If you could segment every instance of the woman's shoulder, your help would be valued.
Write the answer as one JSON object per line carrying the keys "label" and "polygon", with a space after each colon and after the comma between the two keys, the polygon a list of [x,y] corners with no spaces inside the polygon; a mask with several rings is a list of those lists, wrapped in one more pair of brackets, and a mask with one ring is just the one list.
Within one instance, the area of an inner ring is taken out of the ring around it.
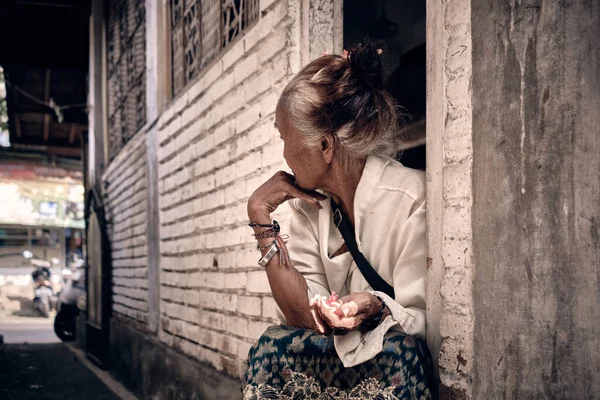
{"label": "woman's shoulder", "polygon": [[377,187],[379,190],[400,192],[410,197],[418,203],[422,203],[425,199],[425,188],[426,188],[424,171],[414,169],[406,167],[399,162],[391,158],[387,158],[387,163]]}

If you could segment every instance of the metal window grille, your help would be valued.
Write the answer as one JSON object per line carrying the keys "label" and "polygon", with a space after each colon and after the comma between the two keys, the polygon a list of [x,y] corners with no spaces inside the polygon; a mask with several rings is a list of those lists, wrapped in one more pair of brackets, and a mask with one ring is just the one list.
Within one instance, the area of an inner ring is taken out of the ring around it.
{"label": "metal window grille", "polygon": [[145,0],[108,0],[107,5],[107,38],[108,106],[109,156],[111,160],[146,122],[146,88],[145,75],[146,55]]}
{"label": "metal window grille", "polygon": [[259,19],[259,0],[171,0],[171,21],[172,81],[173,95],[177,94],[211,61],[234,40],[241,35]]}

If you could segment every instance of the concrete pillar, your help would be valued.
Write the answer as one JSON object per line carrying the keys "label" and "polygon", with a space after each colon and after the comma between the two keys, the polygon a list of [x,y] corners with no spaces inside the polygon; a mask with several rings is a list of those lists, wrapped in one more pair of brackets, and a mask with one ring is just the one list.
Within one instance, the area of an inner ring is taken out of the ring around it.
{"label": "concrete pillar", "polygon": [[600,1],[583,0],[567,3],[529,3],[458,0],[450,3],[428,2],[427,15],[428,76],[427,103],[429,276],[428,283],[428,342],[439,365],[440,399],[538,398],[588,398],[600,390],[600,184],[600,43],[596,28],[600,23]]}
{"label": "concrete pillar", "polygon": [[88,151],[88,162],[87,181],[90,187],[94,187],[99,191],[101,188],[101,179],[105,166],[106,149],[104,115],[104,86],[106,78],[106,73],[104,63],[104,0],[93,0],[90,20],[89,77],[88,106],[89,104],[88,119],[89,132]]}
{"label": "concrete pillar", "polygon": [[308,29],[309,39],[307,43],[309,54],[309,62],[321,56],[326,52],[334,54],[341,54],[343,50],[343,0],[306,0],[305,3],[308,7]]}
{"label": "concrete pillar", "polygon": [[291,68],[294,73],[298,72],[301,67],[326,53],[335,54],[341,54],[343,50],[343,0],[289,0],[288,4],[290,16],[296,21],[290,33],[291,45],[298,48],[298,53],[291,59]]}
{"label": "concrete pillar", "polygon": [[159,60],[164,58],[164,43],[167,38],[163,23],[167,9],[165,0],[146,0],[146,97],[148,130],[146,134],[147,198],[147,249],[148,271],[148,328],[150,332],[158,333],[160,314],[160,238],[159,231],[160,227],[158,202],[159,198],[158,187],[158,160],[157,156],[158,144],[158,130],[157,121],[163,101],[163,96],[161,75],[163,63]]}
{"label": "concrete pillar", "polygon": [[600,94],[600,2],[596,0],[577,0],[569,2],[472,2],[473,74],[473,207],[472,222],[474,242],[473,257],[475,268],[473,294],[475,317],[473,394],[475,398],[488,399],[564,398],[579,399],[596,397],[600,391]]}

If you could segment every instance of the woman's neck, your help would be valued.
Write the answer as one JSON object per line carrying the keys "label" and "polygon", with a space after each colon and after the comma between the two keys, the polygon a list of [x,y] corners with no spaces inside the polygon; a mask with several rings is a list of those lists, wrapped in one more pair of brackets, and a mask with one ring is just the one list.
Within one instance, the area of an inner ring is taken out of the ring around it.
{"label": "woman's neck", "polygon": [[342,165],[336,164],[332,169],[331,178],[323,190],[329,194],[337,204],[341,206],[344,213],[350,220],[353,227],[354,225],[354,201],[356,190],[362,175],[366,161],[366,159],[362,159],[350,163],[346,169]]}

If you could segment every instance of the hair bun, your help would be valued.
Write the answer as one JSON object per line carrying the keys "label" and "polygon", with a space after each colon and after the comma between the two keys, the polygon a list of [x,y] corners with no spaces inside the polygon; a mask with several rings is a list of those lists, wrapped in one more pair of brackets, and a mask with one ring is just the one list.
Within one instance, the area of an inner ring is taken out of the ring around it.
{"label": "hair bun", "polygon": [[368,42],[354,46],[348,51],[347,58],[353,73],[358,80],[376,89],[384,89],[383,65],[381,55],[382,51],[381,46],[377,46],[375,43],[368,41]]}

